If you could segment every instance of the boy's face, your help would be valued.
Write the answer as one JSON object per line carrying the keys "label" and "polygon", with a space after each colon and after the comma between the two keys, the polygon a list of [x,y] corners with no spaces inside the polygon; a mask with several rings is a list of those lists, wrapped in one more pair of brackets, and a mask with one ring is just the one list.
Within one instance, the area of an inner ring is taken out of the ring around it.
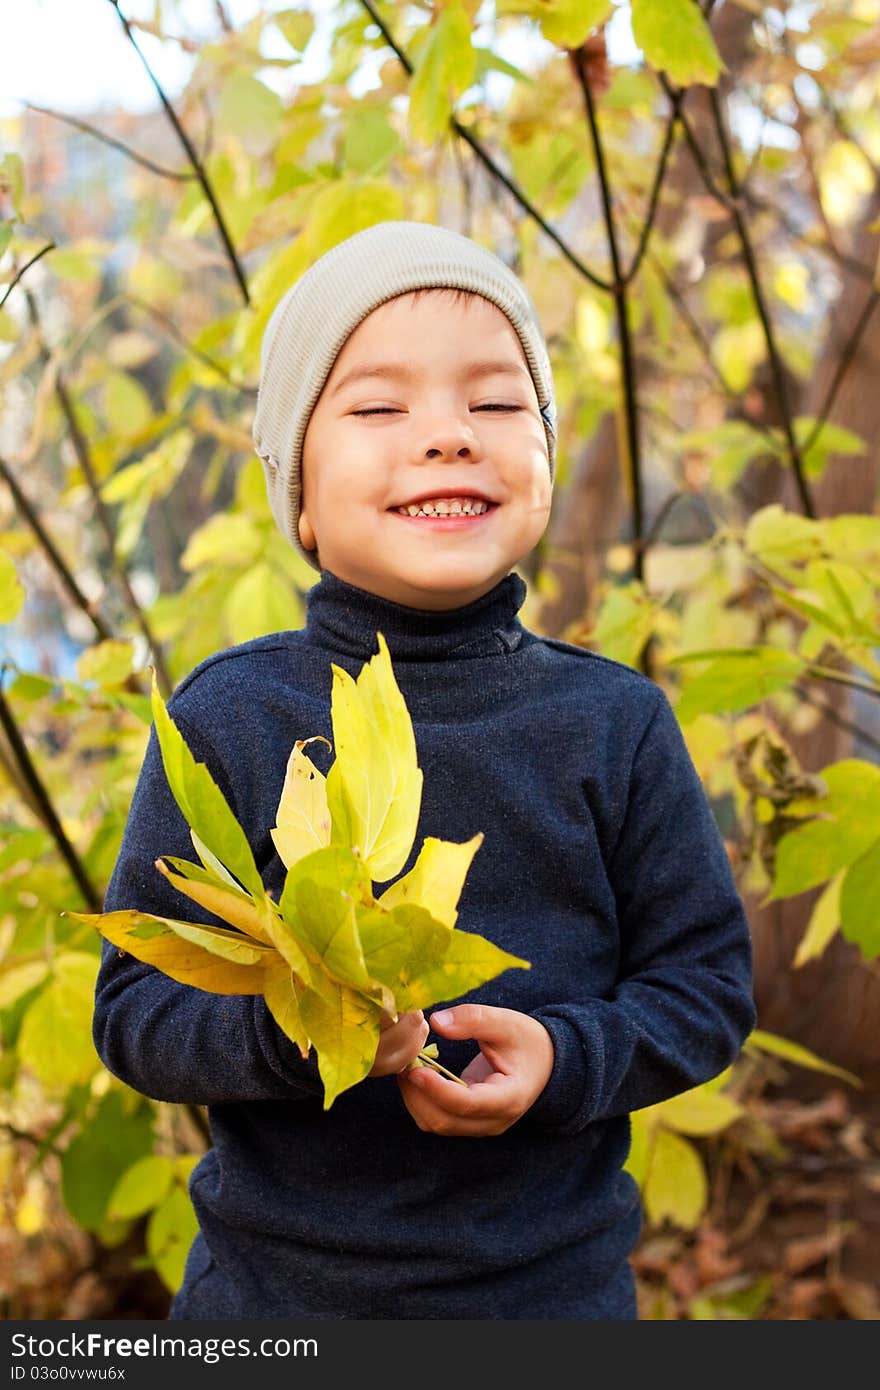
{"label": "boy's face", "polygon": [[[456,298],[453,291],[436,291],[404,294],[378,307],[359,324],[340,351],[309,422],[303,445],[300,539],[307,550],[318,548],[321,566],[349,583],[408,606],[438,610],[465,605],[486,593],[534,547],[547,525],[552,500],[547,444],[534,386],[518,336],[502,311],[479,295]],[[450,499],[474,490],[493,503],[483,516],[441,520],[401,516],[395,508],[422,499]]]}

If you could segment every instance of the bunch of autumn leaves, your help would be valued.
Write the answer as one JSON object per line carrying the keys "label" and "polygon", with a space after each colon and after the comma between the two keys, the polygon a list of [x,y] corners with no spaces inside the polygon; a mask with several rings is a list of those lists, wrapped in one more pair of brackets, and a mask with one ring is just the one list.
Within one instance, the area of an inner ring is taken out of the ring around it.
{"label": "bunch of autumn leaves", "polygon": [[[177,981],[216,994],[262,994],[274,1019],[306,1058],[314,1047],[327,1110],[339,1094],[367,1076],[375,1060],[383,1013],[391,1017],[457,997],[512,967],[530,968],[528,962],[502,951],[481,935],[456,929],[458,897],[483,833],[460,845],[427,836],[412,869],[375,899],[371,885],[391,881],[409,857],[419,818],[423,783],[410,717],[394,676],[385,638],[377,633],[379,650],[356,678],[334,663],[330,711],[336,755],[326,779],[307,756],[304,749],[322,735],[297,741],[291,753],[271,835],[287,873],[278,903],[265,890],[246,836],[205,764],[197,763],[162,702],[153,671],[152,712],[168,784],[189,827],[200,864],[166,855],[155,864],[175,888],[233,929],[163,917],[133,909],[97,914],[66,914],[94,925],[108,941]],[[435,1048],[425,1048],[417,1060],[440,1070]]]}

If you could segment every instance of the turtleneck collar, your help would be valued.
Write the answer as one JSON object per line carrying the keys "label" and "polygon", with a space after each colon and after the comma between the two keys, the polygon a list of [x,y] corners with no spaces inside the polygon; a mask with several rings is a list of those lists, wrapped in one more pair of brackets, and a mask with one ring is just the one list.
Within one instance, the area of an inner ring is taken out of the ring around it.
{"label": "turtleneck collar", "polygon": [[512,571],[483,596],[464,606],[442,611],[415,608],[390,600],[349,583],[325,569],[318,583],[306,592],[307,614],[306,641],[339,653],[366,660],[378,651],[376,632],[381,631],[388,645],[391,658],[429,661],[510,653],[518,647],[525,631],[517,616],[528,592],[524,579]]}

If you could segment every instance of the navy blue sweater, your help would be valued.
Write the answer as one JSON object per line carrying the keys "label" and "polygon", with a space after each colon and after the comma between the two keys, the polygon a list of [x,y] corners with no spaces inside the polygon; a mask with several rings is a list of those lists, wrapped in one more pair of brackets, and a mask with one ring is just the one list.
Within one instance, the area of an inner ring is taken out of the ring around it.
{"label": "navy blue sweater", "polygon": [[[279,1030],[260,996],[218,996],[178,983],[104,942],[92,1028],[99,1055],[114,1074],[148,1097],[207,1105],[213,1144],[194,1170],[189,1185],[200,1226],[170,1318],[635,1318],[630,1255],[640,1235],[641,1207],[637,1185],[622,1169],[629,1147],[629,1114],[712,1078],[731,1062],[754,1024],[749,930],[716,825],[667,698],[653,682],[621,664],[527,630],[517,618],[527,587],[514,571],[473,604],[442,613],[411,609],[362,590],[326,571],[307,595],[308,624],[226,649],[202,661],[178,686],[167,706],[197,758],[206,762],[248,835],[265,884],[279,898],[285,872],[270,835],[293,741],[320,733],[330,740],[331,661],[357,675],[383,632],[413,724],[425,791],[407,873],[427,835],[458,842],[486,834],[466,877],[457,923],[533,964],[501,975],[464,997],[529,1013],[548,1028],[556,1052],[551,1078],[534,1105],[504,1134],[476,1139],[421,1132],[406,1110],[395,1077],[366,1078],[323,1111],[318,1071]],[[104,906],[216,922],[167,883],[153,865],[160,854],[196,859],[187,827],[170,793],[153,728]],[[477,1052],[477,1043],[439,1040],[441,1061],[458,1073]],[[334,752],[318,741],[308,753],[326,775]]]}

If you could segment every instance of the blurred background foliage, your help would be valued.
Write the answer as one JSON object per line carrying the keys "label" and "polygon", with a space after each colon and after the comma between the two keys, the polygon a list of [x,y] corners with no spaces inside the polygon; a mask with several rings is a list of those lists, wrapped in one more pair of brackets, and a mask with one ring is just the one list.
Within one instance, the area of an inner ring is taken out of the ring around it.
{"label": "blurred background foliage", "polygon": [[[880,1317],[876,1265],[862,1246],[880,1222],[880,702],[878,475],[880,471],[880,0],[702,0],[433,0],[256,6],[243,24],[216,0],[210,32],[192,33],[186,0],[157,0],[134,15],[117,10],[119,54],[135,54],[156,87],[154,111],[105,108],[84,117],[25,104],[0,145],[0,1112],[2,1305],[10,1318],[163,1316],[195,1228],[186,1179],[210,1140],[204,1112],[141,1098],[101,1067],[89,1026],[101,940],[64,910],[100,911],[149,731],[149,666],[165,694],[211,651],[304,622],[304,595],[317,577],[275,529],[250,437],[263,328],[278,297],[325,250],[359,229],[389,217],[436,221],[493,248],[529,286],[549,343],[559,407],[559,447],[552,524],[520,570],[528,585],[525,624],[640,668],[668,690],[727,844],[752,925],[760,1026],[731,1070],[705,1087],[634,1116],[630,1167],[642,1186],[647,1220],[636,1264],[645,1318]],[[187,55],[190,76],[172,100],[150,65],[159,44]],[[813,1172],[796,1224],[785,1227],[791,1167]]]}

